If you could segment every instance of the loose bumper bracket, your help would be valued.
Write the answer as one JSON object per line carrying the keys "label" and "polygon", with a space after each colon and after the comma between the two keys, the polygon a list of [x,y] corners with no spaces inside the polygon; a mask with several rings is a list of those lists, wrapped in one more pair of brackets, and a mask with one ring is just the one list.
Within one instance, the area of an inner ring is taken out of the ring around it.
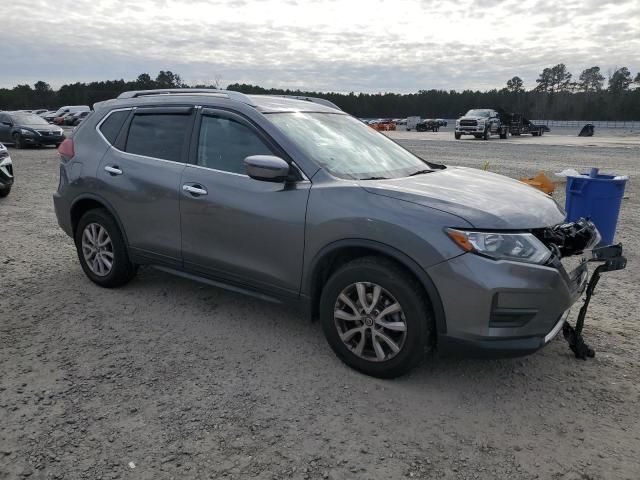
{"label": "loose bumper bracket", "polygon": [[584,360],[595,356],[595,352],[589,345],[585,343],[582,336],[582,332],[586,315],[590,301],[602,273],[610,271],[623,270],[626,266],[627,259],[622,255],[622,245],[618,244],[595,248],[591,251],[592,257],[587,261],[594,262],[604,262],[596,268],[587,284],[585,298],[577,319],[575,328],[565,321],[563,328],[563,336],[567,341],[576,358]]}

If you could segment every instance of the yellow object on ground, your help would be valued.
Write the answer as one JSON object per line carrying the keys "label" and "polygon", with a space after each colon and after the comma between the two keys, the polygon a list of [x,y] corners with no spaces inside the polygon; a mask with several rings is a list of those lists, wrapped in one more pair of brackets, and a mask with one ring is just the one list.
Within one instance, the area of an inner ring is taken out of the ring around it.
{"label": "yellow object on ground", "polygon": [[540,190],[549,195],[553,193],[555,189],[555,184],[541,171],[537,176],[530,178],[522,178],[518,180]]}

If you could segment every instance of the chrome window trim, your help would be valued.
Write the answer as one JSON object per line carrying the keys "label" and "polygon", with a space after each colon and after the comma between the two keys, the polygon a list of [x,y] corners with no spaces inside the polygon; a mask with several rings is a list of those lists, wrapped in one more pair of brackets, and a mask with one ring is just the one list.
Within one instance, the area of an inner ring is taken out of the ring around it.
{"label": "chrome window trim", "polygon": [[123,108],[120,108],[112,110],[99,121],[95,128],[95,129],[98,134],[103,140],[108,145],[118,151],[120,152],[122,151],[113,146],[104,136],[100,130],[101,125],[110,117],[113,113],[121,111],[128,111],[133,110],[137,107],[127,107]]}

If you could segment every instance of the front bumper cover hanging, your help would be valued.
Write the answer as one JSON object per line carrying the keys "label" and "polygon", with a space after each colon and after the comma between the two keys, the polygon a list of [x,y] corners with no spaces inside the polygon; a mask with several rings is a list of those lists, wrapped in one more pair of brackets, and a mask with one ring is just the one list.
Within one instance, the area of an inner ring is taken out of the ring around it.
{"label": "front bumper cover hanging", "polygon": [[582,336],[582,332],[586,315],[590,301],[602,273],[612,271],[625,269],[627,260],[622,254],[622,244],[617,244],[591,249],[591,257],[586,260],[590,262],[605,262],[597,266],[590,279],[585,290],[585,298],[577,319],[575,327],[571,326],[566,320],[563,326],[563,336],[567,341],[576,358],[584,360],[595,356],[595,352],[584,340]]}

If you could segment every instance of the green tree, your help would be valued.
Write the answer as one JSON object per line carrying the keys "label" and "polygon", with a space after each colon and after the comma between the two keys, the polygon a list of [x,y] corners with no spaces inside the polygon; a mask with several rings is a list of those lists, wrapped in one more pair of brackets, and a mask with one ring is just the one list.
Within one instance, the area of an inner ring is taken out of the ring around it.
{"label": "green tree", "polygon": [[623,67],[616,70],[612,74],[609,79],[609,91],[612,93],[620,93],[628,90],[630,85],[632,82],[631,74],[627,67]]}
{"label": "green tree", "polygon": [[518,93],[520,93],[524,92],[523,80],[519,77],[518,76],[514,76],[513,78],[508,80],[506,83],[507,87],[506,87],[509,92]]}
{"label": "green tree", "polygon": [[156,88],[180,88],[184,86],[181,77],[179,75],[167,70],[168,71],[160,71],[155,80]]}
{"label": "green tree", "polygon": [[600,72],[600,67],[594,66],[587,69],[583,70],[579,78],[578,87],[580,91],[589,92],[597,92],[602,90],[603,85],[605,78]]}

